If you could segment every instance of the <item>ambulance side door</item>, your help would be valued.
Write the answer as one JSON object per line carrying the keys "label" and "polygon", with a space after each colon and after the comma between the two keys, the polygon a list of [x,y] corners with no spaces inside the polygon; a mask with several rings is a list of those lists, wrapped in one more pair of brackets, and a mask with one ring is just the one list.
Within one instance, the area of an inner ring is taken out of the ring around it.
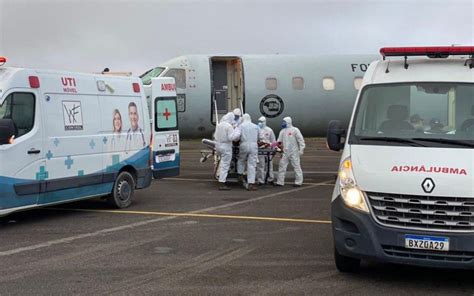
{"label": "ambulance side door", "polygon": [[31,206],[37,204],[39,199],[39,195],[44,188],[44,182],[48,177],[48,172],[45,168],[45,152],[43,148],[43,131],[40,108],[40,96],[37,91],[18,89],[10,91],[0,109],[0,118],[8,119],[12,119],[16,128],[16,136],[12,144],[3,145],[1,146],[4,161],[1,165],[8,169],[4,177],[9,179],[8,183],[12,184],[12,192],[3,192],[4,188],[0,190],[3,200],[0,204],[0,208],[11,208]]}

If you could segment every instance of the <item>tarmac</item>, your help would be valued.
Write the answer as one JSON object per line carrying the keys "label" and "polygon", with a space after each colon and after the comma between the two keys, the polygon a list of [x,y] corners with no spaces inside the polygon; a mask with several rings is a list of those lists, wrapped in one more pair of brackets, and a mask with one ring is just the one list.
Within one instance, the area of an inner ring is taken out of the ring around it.
{"label": "tarmac", "polygon": [[[338,273],[334,263],[330,216],[330,203],[340,154],[327,150],[323,140],[307,139],[307,148],[302,158],[302,165],[305,176],[304,187],[291,187],[293,174],[289,172],[286,187],[261,186],[258,191],[247,191],[238,184],[231,184],[232,191],[218,191],[213,175],[213,161],[199,162],[202,146],[198,140],[181,142],[181,173],[179,177],[153,181],[151,187],[135,192],[135,198],[131,207],[121,210],[109,209],[103,200],[97,199],[18,213],[2,218],[0,226],[0,295],[111,295],[383,295],[474,295],[473,271],[435,269],[367,262],[363,262],[361,269],[357,274]],[[275,170],[278,166],[278,158],[274,162]]]}

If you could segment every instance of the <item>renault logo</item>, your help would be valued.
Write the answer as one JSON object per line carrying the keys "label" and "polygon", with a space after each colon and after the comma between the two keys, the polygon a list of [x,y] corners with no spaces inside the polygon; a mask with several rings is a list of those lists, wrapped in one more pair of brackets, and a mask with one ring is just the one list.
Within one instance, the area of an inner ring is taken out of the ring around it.
{"label": "renault logo", "polygon": [[425,193],[432,193],[435,187],[435,185],[434,181],[430,178],[425,178],[421,184],[421,186]]}

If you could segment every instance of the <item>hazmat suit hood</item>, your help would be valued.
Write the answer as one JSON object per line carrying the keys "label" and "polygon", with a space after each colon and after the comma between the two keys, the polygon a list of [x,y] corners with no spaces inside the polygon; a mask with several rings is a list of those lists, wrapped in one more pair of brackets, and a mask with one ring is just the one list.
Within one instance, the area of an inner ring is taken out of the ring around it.
{"label": "hazmat suit hood", "polygon": [[226,123],[232,124],[234,116],[235,115],[231,112],[228,113],[222,117],[221,121],[224,122],[228,122]]}
{"label": "hazmat suit hood", "polygon": [[267,125],[267,118],[264,116],[260,116],[260,118],[258,120],[258,126],[261,128],[265,128]]}
{"label": "hazmat suit hood", "polygon": [[292,121],[291,117],[286,117],[282,120],[285,121],[287,123],[287,127],[292,127]]}
{"label": "hazmat suit hood", "polygon": [[251,116],[249,114],[245,113],[243,116],[243,122],[251,122]]}
{"label": "hazmat suit hood", "polygon": [[235,108],[237,109],[234,109],[232,113],[234,114],[232,115],[241,116],[242,116],[242,113],[240,109],[239,108]]}

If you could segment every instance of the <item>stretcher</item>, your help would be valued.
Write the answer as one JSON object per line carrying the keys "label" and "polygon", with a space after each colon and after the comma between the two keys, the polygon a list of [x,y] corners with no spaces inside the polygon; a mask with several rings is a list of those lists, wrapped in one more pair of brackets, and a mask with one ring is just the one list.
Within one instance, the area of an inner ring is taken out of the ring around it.
{"label": "stretcher", "polygon": [[[213,173],[215,180],[219,179],[220,165],[220,158],[216,150],[216,142],[212,140],[208,139],[203,139],[202,144],[208,149],[200,150],[201,157],[199,162],[203,163],[209,159],[209,158],[213,157],[214,161],[214,169]],[[282,150],[278,147],[272,147],[269,145],[261,145],[258,150],[258,154],[265,156],[266,173],[265,180],[265,184],[267,183],[269,176],[269,172],[270,164],[276,154]],[[228,182],[238,182],[237,164],[239,152],[239,147],[238,143],[234,143],[232,150],[232,158],[227,179]],[[244,181],[244,186],[246,185]]]}

